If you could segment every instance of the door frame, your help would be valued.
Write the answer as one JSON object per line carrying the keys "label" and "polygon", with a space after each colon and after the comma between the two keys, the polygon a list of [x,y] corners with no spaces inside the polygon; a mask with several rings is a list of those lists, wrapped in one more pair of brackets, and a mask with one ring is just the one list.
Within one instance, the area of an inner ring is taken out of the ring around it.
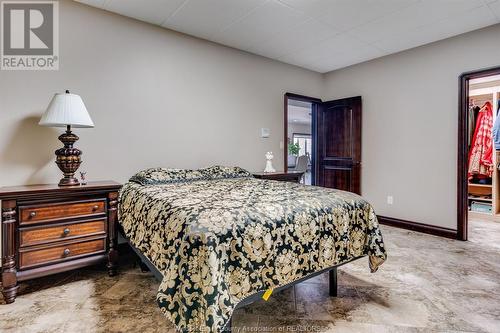
{"label": "door frame", "polygon": [[[322,100],[318,98],[297,94],[287,92],[284,95],[284,135],[283,139],[284,149],[284,172],[288,172],[288,103],[289,99],[294,100],[309,102],[312,104],[312,116],[311,114],[312,122],[311,130],[312,146],[312,152],[316,155],[315,151],[316,147],[317,132],[316,125],[316,114],[317,104],[322,102]],[[311,169],[314,170],[316,164],[315,160],[317,156],[311,156]],[[315,178],[314,176],[315,172],[313,172],[312,183],[314,186],[315,182]]]}
{"label": "door frame", "polygon": [[494,75],[500,75],[500,67],[490,68],[463,73],[459,78],[459,101],[458,124],[458,143],[457,166],[457,239],[465,241],[468,240],[468,179],[467,175],[468,167],[468,136],[467,138],[468,128],[469,84],[469,80]]}

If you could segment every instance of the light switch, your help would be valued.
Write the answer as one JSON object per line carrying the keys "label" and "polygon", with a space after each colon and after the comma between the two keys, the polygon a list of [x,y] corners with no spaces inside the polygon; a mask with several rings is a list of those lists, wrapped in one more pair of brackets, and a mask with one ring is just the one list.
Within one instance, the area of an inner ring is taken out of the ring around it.
{"label": "light switch", "polygon": [[270,129],[268,128],[261,128],[261,138],[269,138],[270,134]]}

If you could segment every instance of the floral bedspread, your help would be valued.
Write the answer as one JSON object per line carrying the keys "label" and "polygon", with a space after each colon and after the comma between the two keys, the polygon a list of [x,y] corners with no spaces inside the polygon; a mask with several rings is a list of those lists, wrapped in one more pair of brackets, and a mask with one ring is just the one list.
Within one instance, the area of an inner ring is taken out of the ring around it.
{"label": "floral bedspread", "polygon": [[249,177],[219,179],[190,179],[162,184],[141,184],[131,181],[124,185],[120,193],[119,206],[119,219],[127,238],[137,248],[156,266],[163,276],[157,295],[157,301],[162,311],[180,330],[192,332],[204,331],[219,332],[226,326],[236,305],[244,298],[261,291],[286,285],[310,274],[364,255],[369,256],[370,269],[373,273],[386,258],[386,253],[375,213],[370,205],[358,195],[341,191],[291,183],[256,179]]}

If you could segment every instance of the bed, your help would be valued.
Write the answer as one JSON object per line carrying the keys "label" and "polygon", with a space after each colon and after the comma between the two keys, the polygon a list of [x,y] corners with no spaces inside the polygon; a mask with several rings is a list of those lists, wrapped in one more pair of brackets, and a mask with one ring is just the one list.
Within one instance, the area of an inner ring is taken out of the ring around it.
{"label": "bed", "polygon": [[132,246],[151,267],[161,281],[157,296],[158,305],[164,314],[179,330],[218,332],[227,327],[234,309],[250,302],[264,293],[288,286],[361,257],[367,256],[372,273],[386,260],[386,252],[376,216],[371,205],[359,196],[348,192],[284,182],[254,179],[246,170],[236,167],[223,167],[218,166],[197,170],[186,170],[155,168],[142,171],[133,176],[120,190],[118,214],[122,231]]}

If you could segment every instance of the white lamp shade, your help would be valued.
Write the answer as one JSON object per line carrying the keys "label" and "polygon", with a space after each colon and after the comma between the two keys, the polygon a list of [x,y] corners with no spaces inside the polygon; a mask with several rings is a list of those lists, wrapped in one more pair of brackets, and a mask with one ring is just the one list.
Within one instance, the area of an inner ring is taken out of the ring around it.
{"label": "white lamp shade", "polygon": [[64,127],[68,125],[79,128],[91,128],[95,126],[80,96],[69,93],[59,93],[54,95],[46,111],[43,115],[39,123],[40,126],[57,127]]}

